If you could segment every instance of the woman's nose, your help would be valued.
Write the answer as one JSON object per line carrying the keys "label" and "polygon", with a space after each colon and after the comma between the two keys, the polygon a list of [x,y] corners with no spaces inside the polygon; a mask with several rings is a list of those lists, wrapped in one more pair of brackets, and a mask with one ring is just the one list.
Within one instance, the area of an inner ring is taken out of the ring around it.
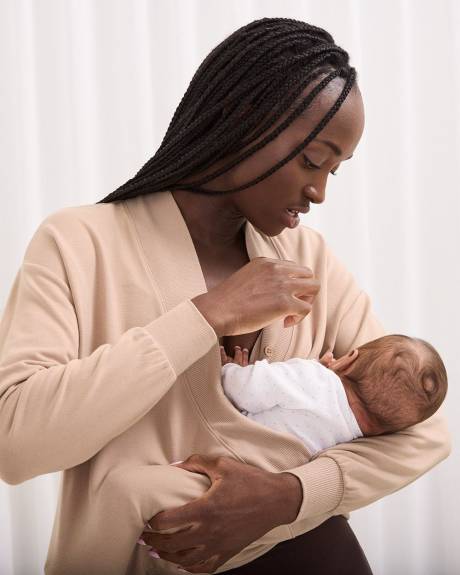
{"label": "woman's nose", "polygon": [[319,184],[315,185],[308,185],[306,188],[306,194],[310,201],[316,204],[319,204],[323,202],[325,198],[325,185]]}

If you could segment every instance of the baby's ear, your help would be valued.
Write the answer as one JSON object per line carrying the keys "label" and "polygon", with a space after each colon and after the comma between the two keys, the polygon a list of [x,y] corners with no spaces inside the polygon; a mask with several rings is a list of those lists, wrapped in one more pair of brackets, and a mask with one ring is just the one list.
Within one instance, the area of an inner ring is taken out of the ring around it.
{"label": "baby's ear", "polygon": [[357,358],[359,354],[358,349],[354,349],[348,353],[350,354],[341,357],[334,362],[331,366],[334,372],[339,372],[345,374]]}

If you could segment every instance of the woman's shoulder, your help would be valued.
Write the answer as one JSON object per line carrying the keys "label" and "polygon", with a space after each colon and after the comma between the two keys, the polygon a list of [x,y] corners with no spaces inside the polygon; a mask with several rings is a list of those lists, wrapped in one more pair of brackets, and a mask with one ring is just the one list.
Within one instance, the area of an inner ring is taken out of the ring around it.
{"label": "woman's shoulder", "polygon": [[106,243],[108,240],[112,245],[122,240],[129,232],[129,227],[124,209],[121,202],[114,203],[87,204],[64,207],[49,213],[39,224],[32,239],[44,238],[55,243],[60,246],[82,248],[90,244]]}
{"label": "woman's shoulder", "polygon": [[54,211],[47,215],[41,222],[38,227],[41,228],[53,228],[65,230],[67,234],[82,228],[82,227],[89,226],[97,230],[102,230],[107,228],[112,229],[119,221],[123,217],[120,202],[115,203],[87,204],[67,206]]}
{"label": "woman's shoulder", "polygon": [[54,211],[45,216],[35,230],[27,246],[24,257],[24,261],[50,267],[56,267],[52,262],[63,261],[73,262],[90,257],[98,251],[100,246],[113,247],[116,251],[118,242],[123,242],[124,230],[126,226],[126,220],[121,204],[105,203],[103,204],[88,204],[65,207]]}

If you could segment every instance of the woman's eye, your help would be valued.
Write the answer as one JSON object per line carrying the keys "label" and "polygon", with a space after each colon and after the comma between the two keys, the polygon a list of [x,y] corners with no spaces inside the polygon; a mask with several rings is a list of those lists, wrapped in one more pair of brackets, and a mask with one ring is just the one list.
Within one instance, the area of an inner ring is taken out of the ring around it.
{"label": "woman's eye", "polygon": [[[320,169],[321,167],[315,164],[304,154],[303,155],[305,168],[306,167],[309,169]],[[330,174],[335,175],[336,177],[338,168],[334,168],[336,169],[330,171]]]}
{"label": "woman's eye", "polygon": [[304,161],[304,166],[310,169],[319,169],[320,167],[315,164],[304,154],[303,153]]}

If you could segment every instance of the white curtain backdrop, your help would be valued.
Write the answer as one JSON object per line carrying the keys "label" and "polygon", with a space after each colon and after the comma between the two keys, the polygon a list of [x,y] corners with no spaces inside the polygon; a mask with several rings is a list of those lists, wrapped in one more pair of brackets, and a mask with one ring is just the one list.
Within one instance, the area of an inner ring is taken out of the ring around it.
{"label": "white curtain backdrop", "polygon": [[[449,419],[455,448],[449,458],[408,487],[352,514],[351,522],[376,575],[452,575],[460,573],[459,450],[460,424],[456,416],[460,402],[459,297],[460,196],[457,176],[460,164],[460,3],[455,0],[195,0],[0,0],[0,171],[0,311],[4,305],[27,244],[42,219],[62,207],[96,202],[134,175],[158,148],[173,114],[198,65],[214,46],[242,25],[262,17],[292,17],[326,28],[349,53],[358,73],[367,113],[365,133],[352,161],[342,164],[338,178],[330,178],[327,200],[304,217],[303,223],[318,229],[371,296],[378,315],[389,331],[416,335],[431,341],[445,359],[451,386],[443,409]],[[0,481],[0,573],[4,575],[33,575],[42,573],[57,500],[59,474],[48,474],[13,487]]]}

